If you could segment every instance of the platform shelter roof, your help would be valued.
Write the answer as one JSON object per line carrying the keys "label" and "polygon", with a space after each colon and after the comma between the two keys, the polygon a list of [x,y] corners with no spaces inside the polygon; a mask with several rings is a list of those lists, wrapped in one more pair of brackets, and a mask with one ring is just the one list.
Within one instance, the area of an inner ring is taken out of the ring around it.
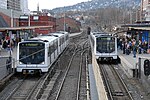
{"label": "platform shelter roof", "polygon": [[0,31],[8,31],[6,30],[10,31],[21,30],[30,30],[38,28],[53,28],[53,26],[25,26],[21,27],[2,27],[1,26]]}
{"label": "platform shelter roof", "polygon": [[121,25],[121,27],[125,27],[130,29],[143,30],[150,30],[150,24],[127,24],[125,25]]}

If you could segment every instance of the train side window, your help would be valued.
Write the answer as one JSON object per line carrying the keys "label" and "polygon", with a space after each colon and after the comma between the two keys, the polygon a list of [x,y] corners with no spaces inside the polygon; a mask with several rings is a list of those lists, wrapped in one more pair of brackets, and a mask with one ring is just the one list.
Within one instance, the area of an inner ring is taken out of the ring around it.
{"label": "train side window", "polygon": [[54,51],[54,44],[50,44],[49,49],[49,57]]}
{"label": "train side window", "polygon": [[59,47],[61,44],[61,39],[59,39]]}
{"label": "train side window", "polygon": [[63,44],[65,40],[65,37],[63,37]]}
{"label": "train side window", "polygon": [[53,44],[51,50],[52,48],[52,54],[55,50],[55,45],[53,40]]}
{"label": "train side window", "polygon": [[54,52],[56,49],[56,41],[54,41]]}
{"label": "train side window", "polygon": [[51,44],[48,49],[48,56],[52,55],[51,54]]}
{"label": "train side window", "polygon": [[58,40],[56,40],[56,50],[58,47]]}
{"label": "train side window", "polygon": [[68,34],[67,36],[66,34],[66,40],[70,39],[69,38]]}
{"label": "train side window", "polygon": [[63,39],[65,38],[61,37],[61,46],[63,43]]}

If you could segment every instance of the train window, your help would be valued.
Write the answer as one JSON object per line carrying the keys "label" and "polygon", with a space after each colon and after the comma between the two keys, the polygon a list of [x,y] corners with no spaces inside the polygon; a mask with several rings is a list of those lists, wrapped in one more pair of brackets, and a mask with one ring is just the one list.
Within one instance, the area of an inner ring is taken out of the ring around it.
{"label": "train window", "polygon": [[56,41],[54,41],[54,51],[56,50],[57,44],[56,46]]}
{"label": "train window", "polygon": [[68,34],[67,36],[66,34],[66,40],[70,39],[69,38]]}
{"label": "train window", "polygon": [[51,53],[53,53],[58,47],[58,40],[54,41],[53,42],[53,43],[50,48],[51,48]]}
{"label": "train window", "polygon": [[56,40],[56,50],[58,47],[58,40]]}
{"label": "train window", "polygon": [[54,51],[54,44],[53,44],[52,45],[51,44],[49,48],[50,54],[51,55]]}
{"label": "train window", "polygon": [[52,54],[55,50],[55,45],[53,40],[53,43],[51,47],[51,52]]}
{"label": "train window", "polygon": [[98,52],[103,53],[110,53],[114,51],[115,49],[115,38],[110,37],[112,38],[104,37],[99,37],[101,38],[97,38],[96,42],[97,42],[96,48]]}
{"label": "train window", "polygon": [[61,37],[59,41],[59,47],[61,44]]}
{"label": "train window", "polygon": [[52,55],[51,54],[51,46],[49,46],[48,52],[48,56]]}
{"label": "train window", "polygon": [[64,37],[62,37],[62,45],[64,42]]}
{"label": "train window", "polygon": [[28,43],[21,43],[19,46],[19,56],[20,62],[24,63],[25,64],[29,64],[27,63],[32,64],[39,64],[43,62],[44,62],[45,56],[45,44],[44,43],[30,42]]}
{"label": "train window", "polygon": [[61,46],[64,42],[64,37],[62,37],[60,38],[61,44]]}

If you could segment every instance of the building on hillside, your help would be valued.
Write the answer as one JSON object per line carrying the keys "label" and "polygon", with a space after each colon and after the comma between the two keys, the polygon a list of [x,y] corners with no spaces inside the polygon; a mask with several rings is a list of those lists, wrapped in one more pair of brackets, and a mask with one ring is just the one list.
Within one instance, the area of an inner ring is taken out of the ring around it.
{"label": "building on hillside", "polygon": [[[20,15],[25,14],[29,14],[28,5],[28,0],[0,0],[0,27],[15,27],[19,26],[19,20],[18,20],[20,16]],[[8,24],[5,24],[6,23]]]}
{"label": "building on hillside", "polygon": [[36,29],[35,28],[34,33],[43,34],[45,34],[53,32],[57,31],[56,30],[56,18],[52,17],[53,16],[48,16],[48,14],[44,14],[40,13],[42,14],[37,14],[36,16],[35,14],[33,15],[28,16],[30,15],[21,15],[19,19],[19,26],[52,26],[52,28],[44,28]]}
{"label": "building on hillside", "polygon": [[150,0],[142,0],[142,4],[143,2],[141,9],[142,7],[142,15],[141,15],[143,20],[148,21],[150,21]]}
{"label": "building on hillside", "polygon": [[13,9],[11,10],[21,11],[21,6],[20,8],[21,5],[20,0],[7,0],[7,9]]}
{"label": "building on hillside", "polygon": [[29,13],[28,4],[28,0],[0,0],[0,1],[2,4],[1,3],[2,7],[1,8],[5,9],[9,9],[17,11],[21,11],[23,13]]}
{"label": "building on hillside", "polygon": [[59,31],[67,31],[71,33],[78,32],[80,32],[81,24],[81,23],[73,18],[71,18],[67,16],[63,17],[56,19],[56,27],[57,25],[56,30]]}
{"label": "building on hillside", "polygon": [[20,0],[0,0],[0,8],[5,9],[10,9],[14,10],[21,11],[20,4]]}

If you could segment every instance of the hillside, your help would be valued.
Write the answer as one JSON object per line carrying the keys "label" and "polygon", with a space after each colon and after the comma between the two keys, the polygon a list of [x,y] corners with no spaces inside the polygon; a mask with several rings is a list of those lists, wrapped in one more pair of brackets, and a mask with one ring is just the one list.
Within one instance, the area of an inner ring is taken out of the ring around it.
{"label": "hillside", "polygon": [[85,11],[93,9],[103,8],[110,7],[125,8],[130,8],[132,7],[133,9],[139,6],[140,6],[140,4],[141,0],[93,0],[86,2],[82,2],[75,5],[63,7],[56,8],[51,10],[52,12],[59,13],[66,11]]}

